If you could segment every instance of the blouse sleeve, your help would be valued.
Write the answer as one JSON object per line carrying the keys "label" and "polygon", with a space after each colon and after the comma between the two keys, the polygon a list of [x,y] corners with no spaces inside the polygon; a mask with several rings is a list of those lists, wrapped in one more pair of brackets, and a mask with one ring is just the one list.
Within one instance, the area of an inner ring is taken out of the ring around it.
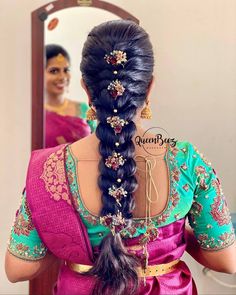
{"label": "blouse sleeve", "polygon": [[19,258],[26,260],[37,260],[41,259],[46,255],[47,249],[42,242],[37,232],[37,231],[32,222],[30,209],[29,209],[26,198],[26,194],[25,189],[22,194],[20,206],[16,213],[15,219],[12,227],[10,237],[8,243],[8,249],[10,253]]}
{"label": "blouse sleeve", "polygon": [[230,246],[235,240],[235,234],[225,196],[223,192],[221,183],[216,172],[209,161],[206,158],[193,144],[189,143],[189,156],[188,160],[194,188],[194,196],[192,205],[188,215],[189,222],[194,231],[194,234],[202,248],[208,250],[219,250]]}

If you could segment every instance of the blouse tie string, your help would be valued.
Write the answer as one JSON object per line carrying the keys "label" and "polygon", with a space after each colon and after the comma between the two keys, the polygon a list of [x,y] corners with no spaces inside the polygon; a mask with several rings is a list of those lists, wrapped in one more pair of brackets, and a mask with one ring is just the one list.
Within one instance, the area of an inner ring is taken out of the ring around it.
{"label": "blouse tie string", "polygon": [[[159,198],[159,194],[155,183],[152,174],[152,170],[155,168],[156,164],[156,158],[151,158],[155,161],[150,160],[150,156],[136,155],[134,158],[142,157],[145,161],[145,170],[138,168],[137,169],[143,172],[145,172],[145,196],[146,194],[145,203],[145,223],[146,231],[142,238],[141,237],[140,243],[143,247],[143,254],[144,262],[143,260],[144,266],[143,264],[144,272],[146,268],[147,270],[148,265],[148,261],[149,255],[147,246],[149,241],[152,240],[153,236],[152,236],[155,231],[157,234],[157,230],[152,222],[151,217],[151,204],[156,203],[158,202]],[[152,200],[152,185],[153,187],[155,192],[155,196]],[[146,277],[143,278],[144,281],[144,285],[146,285]]]}

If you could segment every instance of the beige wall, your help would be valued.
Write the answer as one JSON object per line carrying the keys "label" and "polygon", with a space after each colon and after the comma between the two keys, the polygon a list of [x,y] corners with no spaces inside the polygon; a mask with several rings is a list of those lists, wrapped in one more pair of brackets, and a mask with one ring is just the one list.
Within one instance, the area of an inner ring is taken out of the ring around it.
{"label": "beige wall", "polygon": [[[236,130],[235,126],[236,98],[236,0],[229,0],[116,0],[111,2],[125,8],[139,18],[143,27],[150,33],[156,54],[156,67],[155,71],[156,83],[151,99],[155,117],[149,125],[163,127],[173,136],[180,140],[188,140],[196,144],[213,163],[220,176],[229,205],[232,211],[236,211],[236,203],[234,197],[236,193],[235,183],[236,145]],[[6,242],[15,211],[19,203],[20,194],[24,184],[26,169],[30,151],[30,87],[31,55],[30,12],[49,1],[39,0],[0,0],[0,54],[1,58],[0,73],[1,112],[0,121],[0,136],[1,140],[0,163],[1,202],[0,204],[1,244],[0,294],[27,294],[27,283],[9,284],[5,276],[3,264]],[[201,267],[191,261],[190,265],[196,279],[200,294],[235,294],[234,290],[221,287],[201,275]],[[229,280],[235,281],[235,277],[230,276]]]}

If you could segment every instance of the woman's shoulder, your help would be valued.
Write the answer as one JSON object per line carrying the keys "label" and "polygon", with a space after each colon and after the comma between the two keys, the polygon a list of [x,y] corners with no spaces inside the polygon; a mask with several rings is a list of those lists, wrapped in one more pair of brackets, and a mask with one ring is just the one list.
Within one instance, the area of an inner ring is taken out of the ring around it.
{"label": "woman's shoulder", "polygon": [[69,147],[71,151],[76,157],[82,159],[82,158],[87,159],[98,159],[101,157],[99,153],[99,141],[95,134],[94,133],[92,134],[87,136],[69,145]]}
{"label": "woman's shoulder", "polygon": [[187,140],[177,140],[170,143],[170,148],[173,152],[178,153],[178,152],[184,154],[188,154],[188,155],[196,153],[202,156],[203,155],[200,151],[198,147],[199,147],[199,145]]}
{"label": "woman's shoulder", "polygon": [[89,109],[89,107],[87,103],[83,101],[78,101],[70,99],[68,99],[68,103],[71,105],[75,106],[76,108],[85,109]]}

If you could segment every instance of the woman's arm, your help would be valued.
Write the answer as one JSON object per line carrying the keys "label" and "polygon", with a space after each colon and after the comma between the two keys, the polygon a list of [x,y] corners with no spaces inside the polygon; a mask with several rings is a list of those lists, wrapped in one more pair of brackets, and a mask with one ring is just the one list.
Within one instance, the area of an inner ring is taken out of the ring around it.
{"label": "woman's arm", "polygon": [[193,231],[190,227],[186,227],[186,232],[185,237],[187,245],[186,250],[195,260],[204,266],[209,268],[215,271],[222,272],[230,274],[232,274],[236,273],[236,244],[235,242],[231,245],[226,248],[219,250],[216,251],[212,250],[205,250],[201,248],[198,242],[193,233]]}
{"label": "woman's arm", "polygon": [[10,253],[11,252],[7,251],[5,257],[5,270],[8,280],[13,283],[21,281],[30,280],[34,278],[44,271],[50,266],[56,263],[59,265],[60,264],[60,260],[53,255],[48,253],[46,255],[44,258],[34,261],[29,261],[18,258]]}

